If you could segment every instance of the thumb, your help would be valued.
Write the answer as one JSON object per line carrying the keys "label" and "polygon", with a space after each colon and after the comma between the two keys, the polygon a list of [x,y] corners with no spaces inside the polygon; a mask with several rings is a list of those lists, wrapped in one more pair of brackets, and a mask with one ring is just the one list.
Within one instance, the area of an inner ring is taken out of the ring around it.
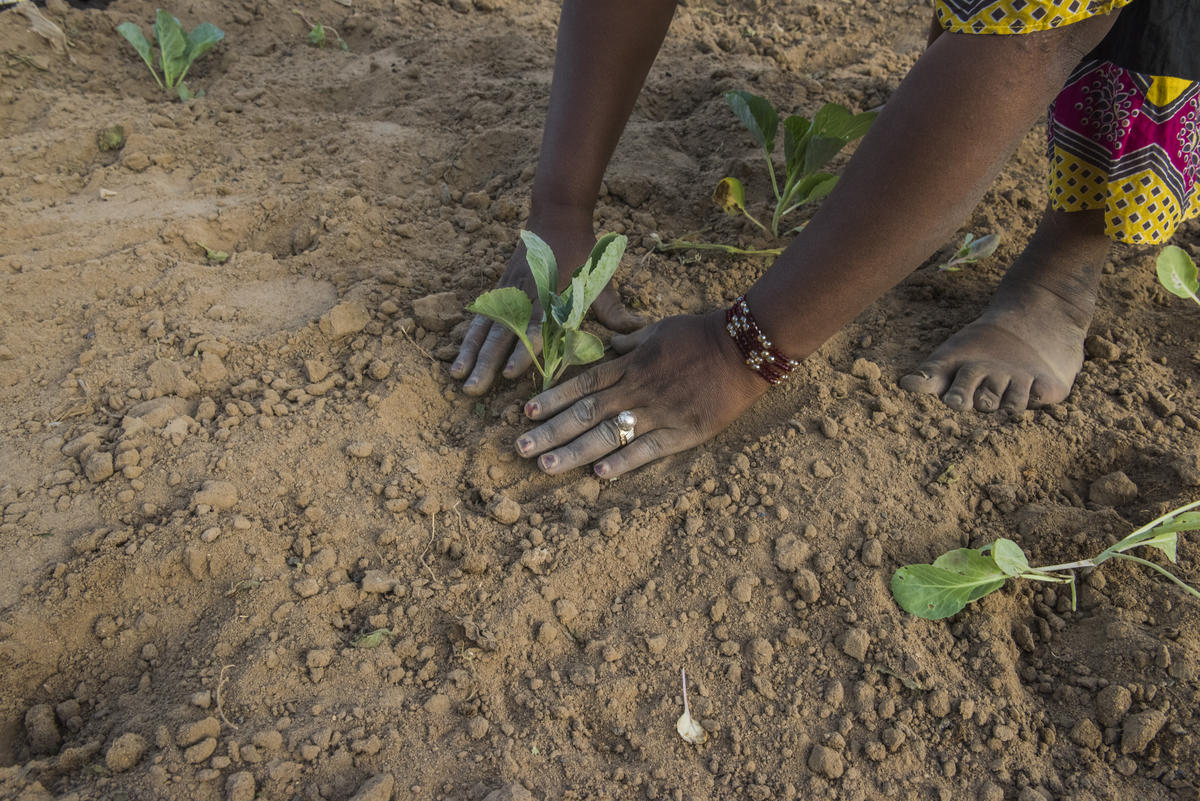
{"label": "thumb", "polygon": [[641,328],[629,334],[615,334],[610,341],[615,351],[620,354],[624,354],[639,346],[657,328],[657,324]]}

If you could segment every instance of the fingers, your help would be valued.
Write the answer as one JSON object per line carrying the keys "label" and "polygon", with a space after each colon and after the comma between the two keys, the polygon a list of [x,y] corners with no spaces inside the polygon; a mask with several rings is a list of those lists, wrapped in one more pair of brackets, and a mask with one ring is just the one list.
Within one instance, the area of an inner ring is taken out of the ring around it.
{"label": "fingers", "polygon": [[[511,379],[521,375],[531,367],[534,358],[522,343],[517,343],[513,348],[512,353],[505,366],[503,372],[505,378]],[[542,342],[541,331],[541,323],[540,319],[530,323],[526,330],[526,336],[530,341],[535,351],[540,351]]]}
{"label": "fingers", "polygon": [[616,334],[611,338],[610,343],[618,354],[623,354],[629,352],[641,344],[653,331],[656,326],[647,326],[631,333],[625,334]]}
{"label": "fingers", "polygon": [[637,438],[633,441],[595,464],[593,470],[598,477],[611,480],[657,459],[679,452],[695,444],[687,440],[680,431],[669,429],[657,429]]}
{"label": "fingers", "polygon": [[[539,466],[544,472],[553,475],[567,471],[591,462],[621,447],[620,436],[614,420],[610,417],[601,421],[564,447],[558,448],[542,455],[539,459]],[[634,410],[638,417],[646,416],[644,410]]]}
{"label": "fingers", "polygon": [[450,369],[450,375],[457,380],[461,379],[467,375],[474,366],[479,350],[487,335],[492,322],[482,315],[476,315],[469,328],[464,338],[457,356]]}
{"label": "fingers", "polygon": [[464,392],[469,395],[482,395],[489,390],[500,370],[500,366],[508,357],[517,338],[500,324],[493,324],[490,329],[481,347],[473,370],[463,385]]}
{"label": "fingers", "polygon": [[[572,405],[545,423],[519,437],[517,443],[518,452],[527,457],[558,448],[597,427],[603,428],[610,437],[612,444],[609,450],[619,445],[615,424],[611,424],[611,418],[628,406],[621,405],[626,402],[614,393],[601,391],[594,394],[588,394],[575,401]],[[544,459],[541,466],[546,470],[557,461],[564,461],[567,454],[563,453],[550,460],[550,465]],[[601,450],[593,455],[600,455],[606,451]],[[577,459],[571,466],[580,463]]]}
{"label": "fingers", "polygon": [[610,285],[597,297],[592,306],[598,320],[609,329],[621,333],[629,333],[645,326],[650,322],[648,317],[632,313],[621,301],[619,295]]}
{"label": "fingers", "polygon": [[545,420],[587,396],[608,388],[620,379],[625,369],[626,360],[623,358],[602,363],[532,398],[525,406],[526,416],[533,420]]}

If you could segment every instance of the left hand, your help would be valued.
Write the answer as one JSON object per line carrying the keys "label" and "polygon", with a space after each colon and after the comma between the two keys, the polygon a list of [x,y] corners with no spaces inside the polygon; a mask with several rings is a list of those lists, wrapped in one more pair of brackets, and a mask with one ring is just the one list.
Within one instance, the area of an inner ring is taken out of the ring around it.
{"label": "left hand", "polygon": [[[517,438],[517,452],[528,458],[540,455],[538,465],[545,473],[558,474],[595,460],[594,471],[600,478],[613,479],[644,464],[698,445],[718,434],[769,389],[769,384],[745,364],[735,343],[726,333],[723,310],[706,314],[670,317],[636,333],[613,337],[612,344],[622,357],[599,365],[531,399],[524,408],[528,418],[546,422]],[[634,439],[622,448],[613,418],[624,409],[633,412],[637,420]]]}

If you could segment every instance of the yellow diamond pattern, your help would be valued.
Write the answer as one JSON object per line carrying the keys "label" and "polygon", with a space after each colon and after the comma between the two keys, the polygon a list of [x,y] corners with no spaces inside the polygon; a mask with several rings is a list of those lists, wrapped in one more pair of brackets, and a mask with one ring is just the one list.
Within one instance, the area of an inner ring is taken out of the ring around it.
{"label": "yellow diamond pattern", "polygon": [[944,29],[952,32],[975,34],[1018,34],[1046,30],[1082,21],[1094,16],[1108,14],[1128,4],[1134,0],[996,0],[970,16],[962,16],[943,0],[937,0],[935,8],[938,21]]}

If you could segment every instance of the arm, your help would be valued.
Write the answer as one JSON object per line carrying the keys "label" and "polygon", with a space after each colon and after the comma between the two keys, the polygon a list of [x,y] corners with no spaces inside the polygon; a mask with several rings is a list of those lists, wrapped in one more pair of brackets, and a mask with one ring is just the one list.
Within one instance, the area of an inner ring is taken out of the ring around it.
{"label": "arm", "polygon": [[[950,234],[980,198],[1003,163],[1060,88],[1073,67],[1108,31],[1115,14],[1041,33],[1017,36],[942,35],[930,46],[896,92],[851,161],[836,188],[804,231],[748,293],[750,307],[766,334],[789,358],[804,358],[876,298],[918,266]],[[614,337],[614,346],[626,353],[534,398],[525,408],[529,418],[545,422],[517,439],[520,454],[540,457],[541,469],[555,474],[594,460],[596,474],[611,479],[653,460],[689,448],[714,436],[766,392],[767,382],[744,365],[723,328],[722,314],[673,317],[628,338]],[[620,449],[613,416],[628,408],[638,417],[638,438]]]}
{"label": "arm", "polygon": [[[675,0],[566,0],[561,14],[549,109],[533,189],[528,227],[548,242],[558,258],[561,285],[584,260],[594,244],[592,217],[602,177],[665,35],[676,5]],[[475,319],[450,371],[453,378],[467,378],[463,388],[470,394],[482,394],[489,389],[503,363],[506,378],[522,374],[531,364],[523,347],[514,348],[515,336],[484,318]],[[614,330],[630,331],[642,322],[625,310],[610,286],[593,306],[600,320]],[[522,247],[518,247],[498,285],[524,288],[537,303]],[[539,317],[531,328],[530,339],[540,345]]]}

